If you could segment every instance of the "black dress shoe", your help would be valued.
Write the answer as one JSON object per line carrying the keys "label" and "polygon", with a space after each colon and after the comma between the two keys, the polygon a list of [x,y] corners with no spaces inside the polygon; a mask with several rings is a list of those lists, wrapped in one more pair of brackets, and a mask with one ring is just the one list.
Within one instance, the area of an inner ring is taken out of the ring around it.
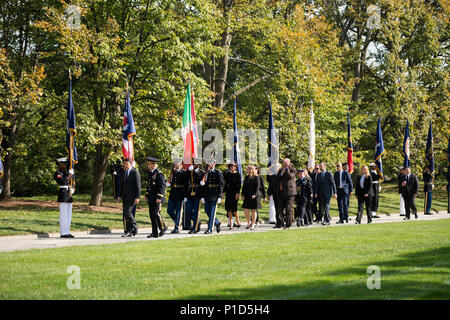
{"label": "black dress shoe", "polygon": [[138,234],[138,229],[134,229],[132,233],[132,236],[136,236],[137,232]]}
{"label": "black dress shoe", "polygon": [[402,219],[404,220],[410,220],[410,218],[409,217],[405,217],[405,218]]}
{"label": "black dress shoe", "polygon": [[196,232],[193,230],[191,230],[187,233],[190,234],[194,234]]}
{"label": "black dress shoe", "polygon": [[336,224],[343,224],[345,222],[343,221],[339,220],[341,221],[337,221]]}
{"label": "black dress shoe", "polygon": [[67,235],[60,235],[60,238],[69,238],[69,236]]}
{"label": "black dress shoe", "polygon": [[357,220],[356,222],[355,220],[355,224],[361,224],[361,222]]}
{"label": "black dress shoe", "polygon": [[217,233],[220,233],[221,229],[221,223],[219,222],[220,223],[216,225],[216,229]]}
{"label": "black dress shoe", "polygon": [[346,220],[346,223],[350,222],[348,221],[350,220]]}
{"label": "black dress shoe", "polygon": [[415,215],[415,219],[418,219],[418,215],[416,213]]}
{"label": "black dress shoe", "polygon": [[161,237],[165,234],[166,230],[167,229],[164,229],[160,231],[159,236],[160,237]]}
{"label": "black dress shoe", "polygon": [[126,232],[121,236],[124,237],[132,237],[132,233],[128,232]]}
{"label": "black dress shoe", "polygon": [[181,232],[177,229],[175,229],[171,231],[171,234],[177,234]]}
{"label": "black dress shoe", "polygon": [[207,230],[203,233],[206,234],[211,234],[212,232],[208,230]]}
{"label": "black dress shoe", "polygon": [[158,238],[158,233],[152,233],[148,235],[147,238]]}
{"label": "black dress shoe", "polygon": [[68,233],[67,238],[73,238],[75,237],[71,234],[69,234]]}
{"label": "black dress shoe", "polygon": [[372,218],[379,218],[381,217],[377,215],[373,215],[375,216],[372,216]]}
{"label": "black dress shoe", "polygon": [[280,227],[282,226],[276,225],[272,228],[282,228]]}
{"label": "black dress shoe", "polygon": [[276,224],[276,222],[269,222],[269,224]]}

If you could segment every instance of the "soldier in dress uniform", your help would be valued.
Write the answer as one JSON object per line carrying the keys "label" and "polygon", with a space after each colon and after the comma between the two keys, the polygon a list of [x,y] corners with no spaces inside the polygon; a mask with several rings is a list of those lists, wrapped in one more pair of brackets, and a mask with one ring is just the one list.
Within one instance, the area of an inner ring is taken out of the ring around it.
{"label": "soldier in dress uniform", "polygon": [[164,175],[157,167],[158,159],[153,157],[147,157],[147,161],[148,175],[146,191],[145,197],[148,203],[149,207],[149,214],[152,225],[152,233],[146,237],[149,238],[157,238],[163,236],[167,229],[160,213],[162,204],[164,200],[165,186],[165,179]]}
{"label": "soldier in dress uniform", "polygon": [[57,201],[59,202],[59,212],[60,234],[60,238],[74,238],[74,236],[70,234],[70,229],[72,213],[73,198],[69,183],[70,180],[73,176],[73,170],[70,172],[67,171],[67,158],[57,158],[58,170],[54,174],[54,178],[59,186]]}
{"label": "soldier in dress uniform", "polygon": [[179,229],[181,224],[182,218],[181,216],[186,187],[186,178],[185,180],[186,172],[182,168],[180,163],[176,163],[173,168],[171,176],[165,186],[171,188],[169,195],[169,198],[167,208],[167,212],[168,214],[174,222],[175,226],[171,233],[180,233]]}
{"label": "soldier in dress uniform", "polygon": [[200,183],[203,177],[204,173],[200,168],[200,164],[195,164],[190,166],[186,175],[185,176],[186,181],[185,186],[186,186],[185,193],[185,220],[188,228],[190,229],[189,234],[196,233],[200,231],[200,225],[199,214],[201,202],[202,194],[202,189]]}
{"label": "soldier in dress uniform", "polygon": [[221,223],[216,217],[216,209],[217,205],[221,202],[223,190],[224,183],[224,179],[221,171],[215,169],[216,161],[212,159],[208,164],[208,166],[204,176],[200,184],[204,187],[204,189],[202,201],[205,205],[205,211],[209,218],[207,231],[206,229],[205,234],[211,234],[213,226],[215,225],[217,233],[221,232],[220,231],[220,227]]}
{"label": "soldier in dress uniform", "polygon": [[424,214],[428,215],[432,215],[431,211],[432,199],[433,180],[433,176],[432,176],[430,167],[426,167],[424,173],[423,172],[424,188],[425,197],[424,204]]}
{"label": "soldier in dress uniform", "polygon": [[372,218],[380,218],[377,214],[378,207],[379,203],[379,192],[380,190],[379,181],[381,177],[376,170],[376,166],[375,163],[371,163],[370,166],[370,174],[372,178],[372,189],[371,208],[371,212]]}
{"label": "soldier in dress uniform", "polygon": [[296,181],[297,191],[297,195],[295,196],[297,208],[297,217],[298,215],[297,224],[298,227],[303,226],[307,226],[312,224],[312,215],[310,216],[307,212],[307,207],[308,203],[312,200],[312,184],[311,179],[306,177],[305,169],[299,169],[298,172],[298,178]]}

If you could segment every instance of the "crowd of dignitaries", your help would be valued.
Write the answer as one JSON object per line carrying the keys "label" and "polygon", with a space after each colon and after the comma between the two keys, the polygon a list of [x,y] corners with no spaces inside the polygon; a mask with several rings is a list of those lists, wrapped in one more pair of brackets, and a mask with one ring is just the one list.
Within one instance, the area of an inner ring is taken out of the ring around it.
{"label": "crowd of dignitaries", "polygon": [[[290,228],[294,222],[299,227],[307,226],[315,223],[330,225],[330,201],[333,196],[338,202],[339,218],[338,224],[348,223],[350,219],[348,213],[350,197],[354,191],[358,202],[358,209],[356,223],[360,225],[365,208],[368,224],[377,217],[381,175],[377,172],[375,164],[371,163],[369,168],[365,165],[361,166],[359,174],[353,183],[346,164],[337,163],[334,174],[327,170],[325,163],[316,164],[311,175],[304,169],[297,170],[286,157],[281,163],[276,163],[270,167],[266,180],[268,184],[267,192],[257,166],[247,165],[245,177],[241,177],[235,162],[229,164],[228,169],[224,173],[216,169],[214,160],[209,161],[204,171],[197,163],[184,170],[180,163],[175,164],[167,181],[164,175],[158,168],[158,159],[148,156],[147,163],[148,172],[145,196],[148,205],[152,231],[148,238],[157,238],[163,236],[168,229],[161,214],[166,188],[170,188],[167,206],[167,213],[174,223],[174,228],[170,233],[179,233],[181,228],[191,234],[200,232],[200,208],[202,203],[208,218],[205,234],[212,234],[214,227],[218,234],[221,230],[221,223],[216,216],[216,209],[224,197],[229,229],[242,227],[238,212],[238,203],[241,199],[247,223],[246,229],[255,229],[259,222],[258,211],[261,207],[261,202],[269,200],[269,223],[274,224],[274,228]],[[118,162],[112,168],[115,196],[118,202],[122,201],[123,210],[124,232],[123,237],[132,237],[138,233],[138,226],[135,219],[136,206],[141,196],[141,178],[139,172],[133,167],[130,159],[124,159],[122,168]],[[67,158],[57,159],[58,169],[53,176],[59,185],[58,198],[60,205],[60,233],[62,238],[73,238],[70,231],[73,197],[69,182],[74,173],[67,169]],[[398,185],[401,202],[400,215],[404,211],[405,220],[410,220],[411,212],[418,218],[415,200],[419,191],[419,182],[417,176],[412,173],[410,167],[403,167],[398,177]],[[426,168],[423,175],[425,196],[424,213],[430,215],[433,184],[433,176],[430,168]],[[450,176],[447,171],[447,190],[449,198],[448,212],[450,213]]]}

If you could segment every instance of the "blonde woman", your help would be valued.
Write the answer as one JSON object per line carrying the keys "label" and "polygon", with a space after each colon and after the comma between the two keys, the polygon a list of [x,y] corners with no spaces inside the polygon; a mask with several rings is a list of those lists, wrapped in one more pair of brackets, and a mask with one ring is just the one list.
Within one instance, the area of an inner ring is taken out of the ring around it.
{"label": "blonde woman", "polygon": [[358,201],[358,212],[356,220],[356,224],[360,224],[363,213],[364,207],[365,204],[368,221],[368,223],[372,223],[371,208],[372,184],[372,178],[369,171],[368,167],[364,164],[361,168],[361,172],[358,176],[356,180],[356,194]]}
{"label": "blonde woman", "polygon": [[[259,178],[256,173],[256,168],[252,165],[248,165],[246,170],[247,174],[244,180],[242,190],[243,202],[242,207],[247,220],[247,229],[253,230],[255,226],[257,215],[256,211],[258,204],[257,199],[258,191],[260,187]],[[251,212],[251,218],[250,215],[250,210]]]}

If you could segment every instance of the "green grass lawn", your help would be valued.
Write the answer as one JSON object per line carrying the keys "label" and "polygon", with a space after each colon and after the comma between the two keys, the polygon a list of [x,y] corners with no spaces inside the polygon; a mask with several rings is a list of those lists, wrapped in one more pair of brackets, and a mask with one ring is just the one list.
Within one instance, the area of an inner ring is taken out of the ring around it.
{"label": "green grass lawn", "polygon": [[[0,236],[36,233],[59,233],[59,211],[57,202],[44,208],[33,204],[34,200],[42,201],[57,200],[54,195],[14,199],[27,201],[26,205],[11,207],[0,207]],[[89,194],[75,194],[75,205],[83,205],[83,207],[74,209],[72,218],[71,231],[110,229],[119,229],[123,227],[122,216],[120,211],[121,205],[117,204],[111,196],[104,196],[102,205],[113,208],[112,212],[106,212],[94,207],[88,208]],[[383,182],[380,198],[379,214],[394,213],[399,213],[399,198],[396,185]],[[432,210],[437,211],[443,211],[447,209],[447,195],[442,191],[443,187],[435,189]],[[143,200],[138,206],[136,217],[138,225],[142,228],[151,227],[148,210]],[[223,223],[227,222],[223,201],[217,209],[217,216]],[[357,199],[352,195],[349,211],[351,216],[357,214]],[[268,203],[263,203],[263,207],[259,213],[262,220],[268,220]],[[331,202],[331,216],[338,216],[337,201],[333,198]],[[166,204],[164,204],[162,211],[164,221],[169,225],[174,224],[167,214]],[[423,193],[420,192],[416,202],[419,211],[423,211]],[[200,216],[203,224],[207,222],[207,217],[202,206]],[[241,208],[240,213],[241,219],[245,224],[245,217]],[[239,204],[241,207],[242,200]]]}
{"label": "green grass lawn", "polygon": [[[352,225],[330,228],[295,229],[289,230],[246,233],[166,240],[130,242],[118,244],[21,251],[0,253],[0,299],[450,299],[450,219],[433,221],[414,221],[395,223]],[[79,265],[81,272],[81,290],[68,290],[66,284],[69,275],[65,272],[70,265]],[[368,277],[367,268],[372,265],[379,266],[381,274],[381,289],[369,290],[366,285]]]}

